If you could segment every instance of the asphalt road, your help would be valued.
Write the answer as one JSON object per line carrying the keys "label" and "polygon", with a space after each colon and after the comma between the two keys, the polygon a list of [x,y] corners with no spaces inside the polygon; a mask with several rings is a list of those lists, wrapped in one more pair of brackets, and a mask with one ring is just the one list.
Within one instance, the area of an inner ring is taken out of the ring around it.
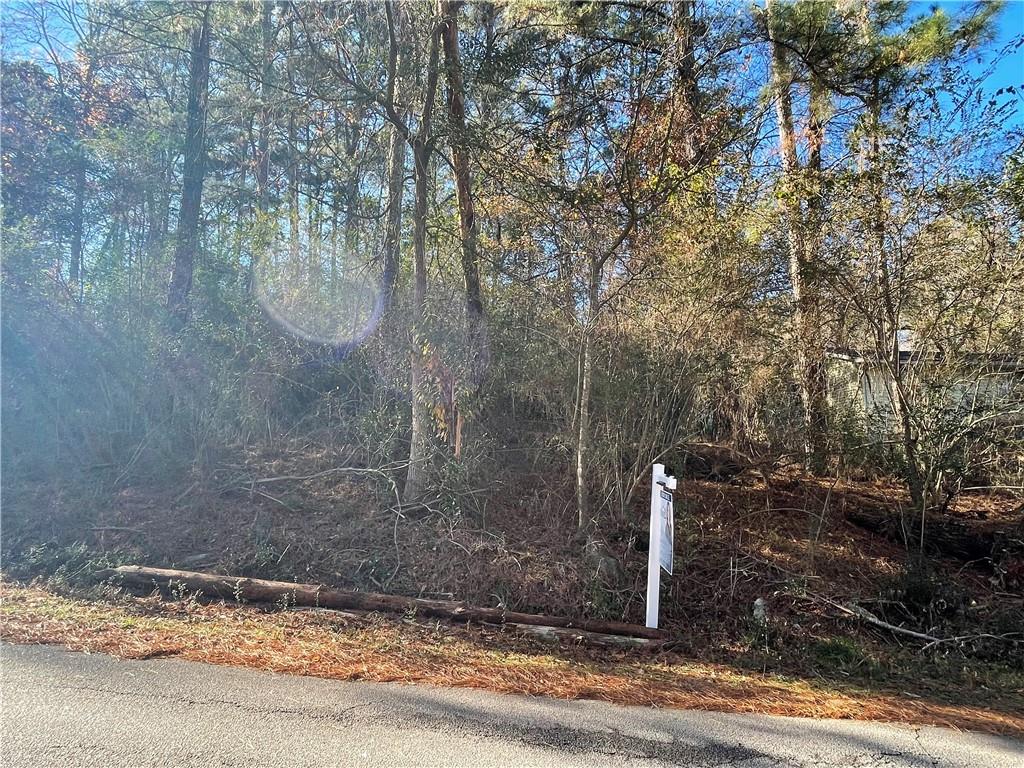
{"label": "asphalt road", "polygon": [[443,766],[555,766],[633,765],[744,766],[1024,766],[1024,743],[1009,739],[930,728],[613,706],[596,702],[572,702],[427,687],[335,682],[173,660],[121,661],[108,656],[77,654],[49,647],[1,645],[0,650],[0,762],[4,766],[368,766],[434,765]]}

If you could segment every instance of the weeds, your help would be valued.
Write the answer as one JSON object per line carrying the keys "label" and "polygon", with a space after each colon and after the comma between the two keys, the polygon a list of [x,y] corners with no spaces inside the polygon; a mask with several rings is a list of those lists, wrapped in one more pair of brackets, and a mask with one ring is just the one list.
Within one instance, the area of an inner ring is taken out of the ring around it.
{"label": "weeds", "polygon": [[119,551],[97,551],[83,542],[61,545],[54,541],[30,546],[22,552],[4,553],[4,572],[10,577],[25,581],[40,579],[48,586],[56,590],[63,590],[95,584],[93,574],[99,570],[114,567],[132,562],[133,558],[130,553]]}
{"label": "weeds", "polygon": [[810,651],[816,661],[828,670],[837,670],[843,673],[849,673],[866,666],[870,667],[873,662],[869,655],[857,642],[850,638],[840,637],[838,638],[830,638],[815,642],[811,647]]}

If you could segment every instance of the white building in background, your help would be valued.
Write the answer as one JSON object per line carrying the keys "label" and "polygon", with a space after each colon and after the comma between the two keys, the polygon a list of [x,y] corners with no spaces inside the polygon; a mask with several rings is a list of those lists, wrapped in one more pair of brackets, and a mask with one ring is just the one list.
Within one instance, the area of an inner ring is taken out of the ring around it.
{"label": "white building in background", "polygon": [[[934,406],[977,412],[1006,408],[1006,417],[1024,425],[1024,415],[1018,410],[1024,401],[1024,358],[1014,355],[963,353],[954,356],[921,352],[911,348],[912,339],[901,331],[898,373],[913,398],[928,397]],[[863,416],[868,432],[882,437],[900,426],[893,365],[875,356],[848,349],[837,349],[826,352],[830,403],[836,410]]]}

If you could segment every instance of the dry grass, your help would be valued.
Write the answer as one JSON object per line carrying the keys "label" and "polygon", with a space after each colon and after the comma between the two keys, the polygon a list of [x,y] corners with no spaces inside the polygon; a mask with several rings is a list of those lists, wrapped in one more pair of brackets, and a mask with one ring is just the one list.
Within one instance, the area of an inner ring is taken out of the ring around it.
{"label": "dry grass", "polygon": [[[608,553],[621,564],[626,580],[595,596],[594,575],[575,536],[573,491],[565,473],[555,469],[505,484],[488,497],[487,516],[419,511],[398,518],[387,508],[394,503],[393,491],[376,487],[374,477],[333,475],[266,485],[264,497],[238,486],[230,492],[192,484],[183,488],[125,487],[112,498],[82,499],[60,484],[5,488],[4,549],[10,565],[36,544],[56,549],[82,544],[93,554],[111,553],[120,561],[418,596],[448,598],[536,613],[643,622],[648,513],[641,493],[627,514],[610,513],[601,523]],[[782,593],[771,605],[773,615],[806,625],[805,605],[790,615],[787,601],[794,586],[841,601],[883,597],[904,572],[909,556],[904,547],[845,520],[847,510],[892,511],[910,504],[905,490],[888,480],[832,480],[794,475],[777,476],[770,487],[754,475],[726,483],[680,479],[676,538],[678,574],[667,585],[670,591],[662,603],[661,625],[693,639],[697,648],[735,641],[744,634],[754,600]],[[302,476],[338,465],[340,457],[297,445],[294,450],[247,454],[224,478]],[[1024,584],[989,582],[990,574],[959,561],[932,558],[936,580],[963,587],[977,605],[1006,604],[1000,593],[1021,594]],[[967,495],[957,501],[957,514],[975,529],[1024,523],[1018,499],[991,495]],[[982,626],[985,612],[974,611],[965,626],[935,627],[936,634],[959,635],[992,630]],[[49,575],[45,569],[29,569],[21,578]]]}
{"label": "dry grass", "polygon": [[636,657],[605,651],[594,657],[580,649],[543,647],[496,628],[427,625],[410,620],[309,611],[265,611],[253,607],[162,601],[158,598],[85,599],[63,596],[39,588],[0,583],[0,637],[10,642],[59,644],[74,650],[106,652],[129,660],[162,656],[334,679],[424,683],[571,699],[586,698],[625,704],[800,716],[907,722],[1024,735],[1024,710],[1000,711],[927,699],[855,690],[842,691],[821,683],[750,673],[723,665],[688,660],[674,655]]}

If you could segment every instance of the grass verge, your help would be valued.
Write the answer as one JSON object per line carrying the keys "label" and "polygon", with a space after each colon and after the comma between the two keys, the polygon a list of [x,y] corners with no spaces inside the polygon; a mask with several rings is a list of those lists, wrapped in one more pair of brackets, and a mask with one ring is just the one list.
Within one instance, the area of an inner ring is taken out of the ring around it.
{"label": "grass verge", "polygon": [[599,655],[581,648],[543,646],[498,628],[425,624],[408,617],[361,616],[324,611],[270,610],[253,607],[119,596],[102,598],[61,595],[41,588],[2,582],[0,586],[0,638],[9,642],[57,644],[73,650],[108,653],[128,660],[163,656],[333,679],[432,684],[570,699],[585,698],[624,704],[812,717],[894,721],[1024,735],[1024,712],[872,691],[834,687],[826,682],[759,674],[724,665],[686,659],[673,654],[639,656],[602,650]]}

